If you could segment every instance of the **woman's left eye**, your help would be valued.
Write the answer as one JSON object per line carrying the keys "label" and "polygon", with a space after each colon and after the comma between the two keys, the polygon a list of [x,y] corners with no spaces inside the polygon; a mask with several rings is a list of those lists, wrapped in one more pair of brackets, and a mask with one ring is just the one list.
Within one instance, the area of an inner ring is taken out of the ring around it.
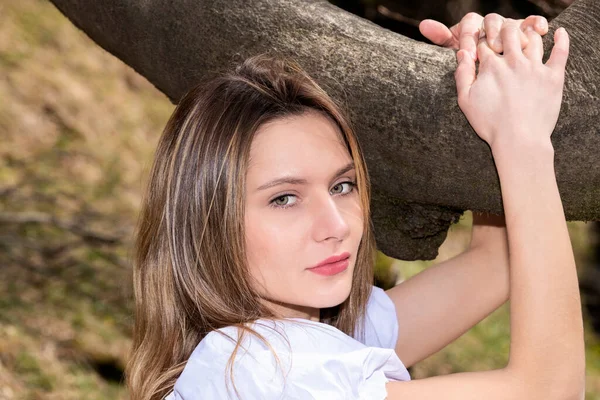
{"label": "woman's left eye", "polygon": [[[339,194],[344,195],[349,193],[353,191],[353,190],[356,185],[356,183],[351,181],[345,181],[347,182],[342,182],[336,185],[332,188],[332,191],[336,193],[333,194]],[[347,190],[344,190],[344,185],[346,185]],[[340,191],[336,191],[335,189],[342,190]]]}

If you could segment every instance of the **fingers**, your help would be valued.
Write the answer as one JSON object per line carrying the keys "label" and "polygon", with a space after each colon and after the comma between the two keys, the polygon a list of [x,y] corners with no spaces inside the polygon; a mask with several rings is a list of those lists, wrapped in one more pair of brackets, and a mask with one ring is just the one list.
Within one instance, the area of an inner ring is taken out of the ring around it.
{"label": "fingers", "polygon": [[[484,28],[486,32],[487,42],[490,48],[498,54],[503,53],[504,49],[500,32],[505,23],[518,23],[522,20],[515,20],[503,17],[498,14],[493,13],[487,15],[484,19]],[[521,48],[528,46],[528,38],[521,30],[519,33],[519,37]]]}
{"label": "fingers", "polygon": [[419,25],[420,32],[428,39],[438,45],[450,48],[465,50],[471,55],[474,60],[478,59],[477,49],[480,33],[485,35],[487,43],[490,49],[499,54],[505,52],[503,41],[502,29],[507,24],[517,24],[517,31],[521,50],[529,45],[529,37],[523,32],[531,29],[541,35],[547,34],[548,24],[546,18],[539,16],[530,16],[523,20],[516,20],[505,18],[498,14],[494,13],[487,14],[484,19],[480,14],[472,12],[463,17],[460,23],[449,28],[437,21],[429,19],[423,20]]}
{"label": "fingers", "polygon": [[464,17],[458,25],[460,26],[459,39],[459,49],[467,51],[471,56],[473,60],[477,60],[477,46],[480,28],[482,25],[483,17],[477,13],[471,12]]}
{"label": "fingers", "polygon": [[457,68],[455,72],[455,77],[459,102],[461,102],[468,94],[472,85],[476,78],[475,60],[470,56],[466,50],[460,50],[457,54],[458,64]]}
{"label": "fingers", "polygon": [[515,57],[522,56],[521,44],[521,40],[520,38],[521,32],[518,26],[515,22],[506,22],[501,29],[500,35],[503,45],[503,54],[508,57]]}
{"label": "fingers", "polygon": [[437,21],[430,19],[424,19],[419,25],[419,29],[422,35],[435,44],[440,46],[452,48],[458,48],[458,41],[456,41],[449,28],[443,24]]}
{"label": "fingers", "polygon": [[523,54],[529,59],[533,61],[538,61],[541,63],[543,56],[543,44],[542,37],[537,33],[531,30],[527,30],[526,34],[529,40],[529,43],[525,49],[523,50]]}
{"label": "fingers", "polygon": [[528,44],[528,37],[524,32],[531,29],[543,36],[547,33],[548,25],[546,18],[539,16],[530,16],[523,20],[514,20],[509,18],[505,18],[498,14],[494,13],[490,13],[485,16],[483,25],[485,30],[488,44],[492,50],[499,54],[503,52],[503,47],[500,32],[504,23],[515,22],[520,25],[521,32],[520,34],[521,48],[525,48]]}
{"label": "fingers", "polygon": [[518,20],[521,24],[520,27],[523,32],[525,32],[529,29],[531,29],[539,34],[543,36],[547,33],[548,29],[548,23],[546,19],[542,16],[530,16],[523,20]]}
{"label": "fingers", "polygon": [[484,28],[486,35],[487,42],[491,49],[498,53],[502,53],[503,50],[501,41],[499,36],[501,28],[503,24],[505,19],[501,16],[495,13],[491,13],[486,15],[484,19]]}
{"label": "fingers", "polygon": [[495,52],[490,48],[485,39],[480,39],[478,45],[477,50],[479,59],[480,61],[480,65],[479,67],[480,71],[484,68],[487,63],[487,61],[490,57],[494,56],[495,57],[497,56]]}
{"label": "fingers", "polygon": [[565,69],[569,53],[569,37],[565,29],[561,27],[556,30],[554,34],[554,39],[555,43],[550,56],[546,64],[550,68],[559,70],[563,70]]}

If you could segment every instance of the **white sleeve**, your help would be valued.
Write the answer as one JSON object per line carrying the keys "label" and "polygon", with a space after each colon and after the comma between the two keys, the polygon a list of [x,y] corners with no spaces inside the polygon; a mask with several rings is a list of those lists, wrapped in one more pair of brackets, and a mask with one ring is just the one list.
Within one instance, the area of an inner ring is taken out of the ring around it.
{"label": "white sleeve", "polygon": [[[294,360],[297,369],[294,374],[290,374],[285,392],[288,398],[299,399],[341,399],[384,400],[387,396],[386,383],[394,377],[407,380],[404,366],[392,350],[372,347],[353,351],[343,354],[296,354]],[[302,364],[302,368],[297,367]]]}
{"label": "white sleeve", "polygon": [[368,300],[364,324],[364,338],[357,338],[363,343],[368,346],[395,349],[398,337],[399,328],[395,305],[383,289],[373,286],[371,295]]}

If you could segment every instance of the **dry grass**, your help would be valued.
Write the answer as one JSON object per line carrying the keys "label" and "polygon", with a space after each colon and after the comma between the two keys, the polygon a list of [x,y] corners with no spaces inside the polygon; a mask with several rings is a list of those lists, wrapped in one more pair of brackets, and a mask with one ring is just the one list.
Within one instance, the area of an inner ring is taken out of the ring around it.
{"label": "dry grass", "polygon": [[[0,237],[2,272],[0,285],[0,398],[89,399],[126,398],[118,375],[125,362],[130,343],[131,309],[129,255],[132,231],[135,224],[144,174],[147,170],[160,132],[173,108],[166,98],[142,77],[100,48],[74,27],[47,1],[0,2],[0,126],[3,142],[0,152],[1,218],[29,218],[30,223],[4,224]],[[59,221],[36,223],[49,216]]]}

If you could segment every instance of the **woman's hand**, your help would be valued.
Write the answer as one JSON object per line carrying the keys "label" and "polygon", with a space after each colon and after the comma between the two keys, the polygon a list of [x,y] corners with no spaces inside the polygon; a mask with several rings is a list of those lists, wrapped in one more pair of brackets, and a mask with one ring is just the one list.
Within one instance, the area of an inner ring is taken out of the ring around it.
{"label": "woman's hand", "polygon": [[504,47],[503,55],[496,54],[488,45],[486,40],[480,40],[477,48],[480,61],[478,74],[476,72],[475,63],[465,50],[460,50],[457,55],[459,62],[455,75],[458,95],[458,104],[477,134],[493,148],[498,144],[508,142],[519,142],[551,144],[549,139],[557,121],[562,99],[565,69],[569,48],[569,38],[564,28],[559,28],[554,35],[555,43],[550,57],[546,64],[542,64],[543,48],[541,35],[529,29],[526,34],[530,42],[525,49],[521,50],[519,25],[515,22],[505,22],[500,32],[500,36]]}
{"label": "woman's hand", "polygon": [[477,45],[481,30],[485,30],[487,34],[486,38],[487,42],[491,49],[498,53],[503,53],[503,45],[500,36],[500,30],[504,23],[511,22],[516,22],[520,28],[520,39],[522,48],[526,47],[528,43],[528,38],[524,32],[530,28],[541,35],[545,35],[548,30],[548,24],[546,19],[542,16],[529,16],[524,19],[516,20],[505,18],[498,14],[494,13],[487,14],[485,18],[474,12],[470,12],[463,17],[459,23],[449,28],[437,21],[430,19],[423,20],[419,25],[419,29],[422,35],[435,44],[440,46],[457,50],[467,50],[473,59],[477,61]]}

